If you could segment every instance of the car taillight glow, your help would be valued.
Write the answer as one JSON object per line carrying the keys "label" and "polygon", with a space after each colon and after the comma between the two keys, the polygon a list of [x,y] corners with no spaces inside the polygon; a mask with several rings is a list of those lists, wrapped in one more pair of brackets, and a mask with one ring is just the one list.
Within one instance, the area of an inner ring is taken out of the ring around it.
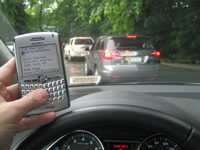
{"label": "car taillight glow", "polygon": [[72,45],[72,49],[70,50],[74,51],[74,45]]}
{"label": "car taillight glow", "polygon": [[128,35],[125,37],[130,38],[137,38],[137,36],[135,35]]}
{"label": "car taillight glow", "polygon": [[106,52],[103,54],[103,58],[106,59],[112,59],[116,57],[121,56],[120,52]]}
{"label": "car taillight glow", "polygon": [[156,51],[152,51],[150,54],[150,56],[155,56],[157,58],[161,57],[160,56],[160,52]]}

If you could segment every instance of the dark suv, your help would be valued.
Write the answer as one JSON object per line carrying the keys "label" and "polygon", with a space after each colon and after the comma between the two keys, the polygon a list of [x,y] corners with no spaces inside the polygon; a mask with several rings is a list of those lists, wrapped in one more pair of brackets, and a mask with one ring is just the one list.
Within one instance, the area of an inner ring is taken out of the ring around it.
{"label": "dark suv", "polygon": [[101,81],[117,82],[120,81],[136,81],[145,79],[146,80],[158,80],[160,72],[160,52],[156,51],[153,46],[151,42],[149,37],[132,35],[128,35],[124,36],[102,36],[98,37],[90,50],[85,57],[86,58],[85,65],[85,75],[101,75]]}

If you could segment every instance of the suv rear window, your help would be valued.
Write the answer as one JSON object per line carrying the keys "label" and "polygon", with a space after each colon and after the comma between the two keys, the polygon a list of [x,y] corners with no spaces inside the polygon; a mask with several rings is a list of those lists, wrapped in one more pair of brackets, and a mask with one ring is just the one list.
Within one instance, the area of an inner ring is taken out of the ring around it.
{"label": "suv rear window", "polygon": [[125,38],[115,38],[109,39],[108,44],[108,49],[112,50],[110,51],[117,50],[127,50],[144,49],[152,49],[153,47],[149,38],[144,38],[140,37],[134,38],[129,38],[123,37]]}
{"label": "suv rear window", "polygon": [[76,39],[75,41],[75,45],[89,45],[93,44],[93,41],[90,39]]}

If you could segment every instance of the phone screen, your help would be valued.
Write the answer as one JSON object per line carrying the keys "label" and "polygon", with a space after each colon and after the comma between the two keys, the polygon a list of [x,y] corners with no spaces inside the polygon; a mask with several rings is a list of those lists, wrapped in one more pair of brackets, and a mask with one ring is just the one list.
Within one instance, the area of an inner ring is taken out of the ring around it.
{"label": "phone screen", "polygon": [[58,71],[59,69],[59,64],[57,54],[56,44],[46,44],[48,45],[37,46],[23,47],[19,48],[20,52],[22,72],[22,74],[26,76],[26,75],[35,74],[41,73]]}

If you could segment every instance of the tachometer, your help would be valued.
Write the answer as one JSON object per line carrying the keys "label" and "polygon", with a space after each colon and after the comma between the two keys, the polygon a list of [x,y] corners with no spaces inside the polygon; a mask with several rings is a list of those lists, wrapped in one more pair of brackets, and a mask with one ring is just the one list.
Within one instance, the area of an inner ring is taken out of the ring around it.
{"label": "tachometer", "polygon": [[158,135],[154,135],[149,137],[143,141],[137,150],[185,150],[182,147],[171,139],[163,135],[157,134]]}
{"label": "tachometer", "polygon": [[97,136],[96,137],[93,133],[86,131],[82,130],[78,130],[76,131],[75,131],[62,137],[53,144],[48,150],[104,150],[103,144],[101,142]]}

